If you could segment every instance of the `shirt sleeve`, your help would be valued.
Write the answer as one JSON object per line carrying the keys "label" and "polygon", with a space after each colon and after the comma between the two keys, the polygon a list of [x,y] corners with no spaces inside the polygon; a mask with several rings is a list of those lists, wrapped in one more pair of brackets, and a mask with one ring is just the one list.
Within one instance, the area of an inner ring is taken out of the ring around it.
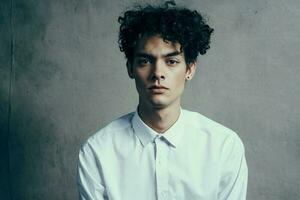
{"label": "shirt sleeve", "polygon": [[82,200],[103,200],[107,199],[106,195],[105,194],[105,189],[101,175],[102,174],[100,165],[95,156],[91,148],[86,144],[80,149],[77,170],[77,182],[79,195],[79,199]]}
{"label": "shirt sleeve", "polygon": [[247,164],[245,156],[245,152],[243,143],[237,135],[233,135],[235,136],[227,139],[224,144],[223,151],[225,155],[222,159],[223,160],[221,168],[221,178],[219,186],[218,200],[246,200],[247,187],[248,177],[248,171]]}

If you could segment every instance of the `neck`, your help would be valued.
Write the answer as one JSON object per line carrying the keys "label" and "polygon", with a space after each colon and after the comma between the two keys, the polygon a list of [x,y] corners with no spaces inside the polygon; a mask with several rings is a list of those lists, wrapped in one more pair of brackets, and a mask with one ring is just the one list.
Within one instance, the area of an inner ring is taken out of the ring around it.
{"label": "neck", "polygon": [[149,107],[144,105],[140,103],[138,107],[138,111],[139,115],[144,122],[146,124],[157,132],[159,133],[163,133],[167,130],[176,122],[179,117],[180,113],[180,103],[168,106],[168,107],[163,108],[159,108]]}

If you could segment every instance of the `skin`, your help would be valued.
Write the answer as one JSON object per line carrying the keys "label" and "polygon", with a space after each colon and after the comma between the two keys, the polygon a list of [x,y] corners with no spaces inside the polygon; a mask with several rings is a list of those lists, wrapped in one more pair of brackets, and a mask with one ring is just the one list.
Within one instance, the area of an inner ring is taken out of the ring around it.
{"label": "skin", "polygon": [[[196,64],[194,63],[186,64],[184,56],[184,52],[180,52],[180,44],[167,41],[164,41],[158,34],[153,36],[145,36],[140,39],[135,49],[134,58],[132,63],[127,63],[127,68],[129,77],[135,80],[136,88],[139,95],[139,100],[138,111],[141,118],[147,125],[159,133],[163,133],[171,127],[177,120],[180,114],[181,100],[181,96],[184,90],[186,81],[191,79],[195,73],[196,69]],[[154,88],[156,87],[166,87],[164,88]]]}

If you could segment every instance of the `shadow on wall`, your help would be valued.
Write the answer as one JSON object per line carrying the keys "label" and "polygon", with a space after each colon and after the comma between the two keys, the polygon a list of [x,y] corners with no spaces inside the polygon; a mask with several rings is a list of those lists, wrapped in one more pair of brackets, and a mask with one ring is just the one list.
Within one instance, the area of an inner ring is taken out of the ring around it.
{"label": "shadow on wall", "polygon": [[8,153],[9,155],[8,146],[8,127],[9,97],[10,71],[11,61],[11,47],[10,12],[10,2],[6,1],[0,1],[0,62],[0,159],[0,199],[10,199],[9,169],[9,164]]}
{"label": "shadow on wall", "polygon": [[53,119],[49,118],[48,96],[44,96],[46,89],[49,85],[51,80],[54,75],[61,72],[57,64],[47,59],[47,45],[52,45],[44,39],[47,27],[52,15],[50,1],[18,0],[14,0],[12,5],[13,49],[13,64],[11,77],[12,81],[11,100],[10,128],[10,132],[8,133],[9,155],[10,160],[9,165],[11,187],[12,199],[67,199],[65,194],[67,185],[64,173],[66,170],[63,164],[62,146],[59,142],[57,136],[58,132]]}

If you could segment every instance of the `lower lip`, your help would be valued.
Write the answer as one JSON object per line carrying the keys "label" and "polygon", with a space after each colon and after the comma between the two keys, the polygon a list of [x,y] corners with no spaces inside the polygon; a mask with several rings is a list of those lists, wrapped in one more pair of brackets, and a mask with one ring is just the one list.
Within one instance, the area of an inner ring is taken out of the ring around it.
{"label": "lower lip", "polygon": [[167,90],[164,88],[154,88],[150,89],[151,93],[157,94],[161,94],[165,92]]}

